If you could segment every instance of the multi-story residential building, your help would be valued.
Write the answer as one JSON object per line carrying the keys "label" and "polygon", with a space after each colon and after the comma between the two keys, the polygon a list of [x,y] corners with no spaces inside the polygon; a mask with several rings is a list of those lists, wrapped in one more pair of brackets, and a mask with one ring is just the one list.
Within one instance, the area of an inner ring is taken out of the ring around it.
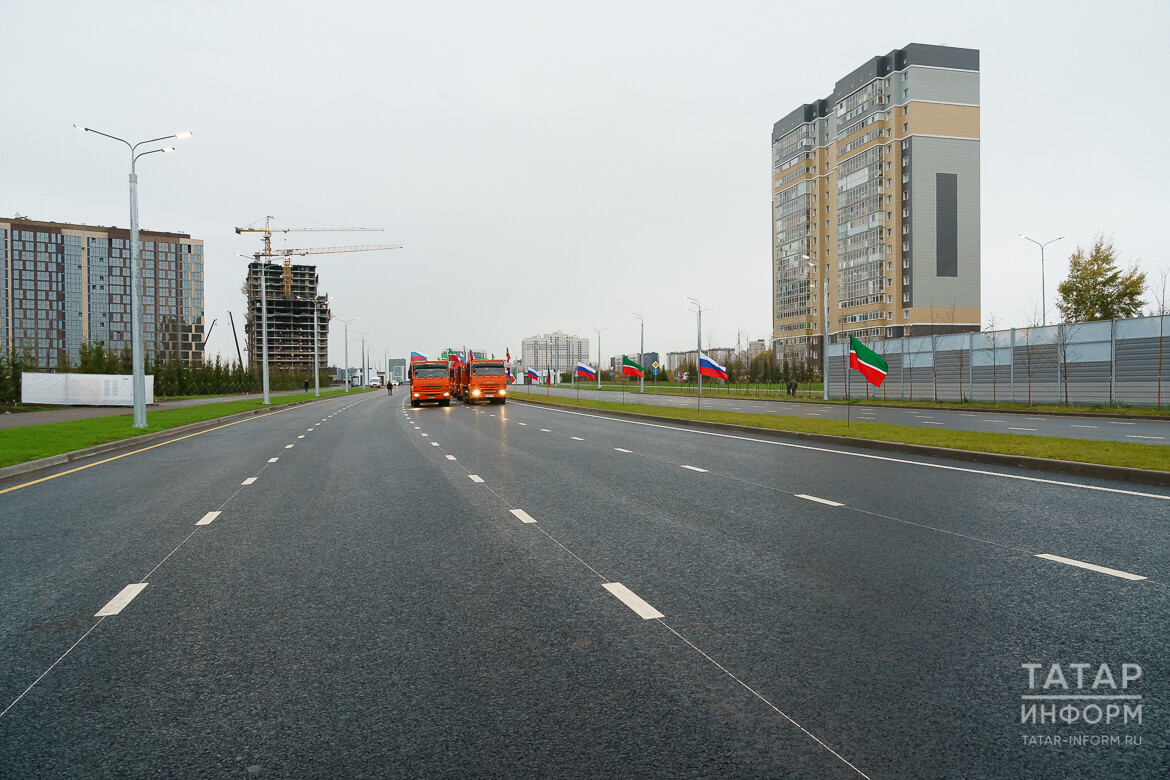
{"label": "multi-story residential building", "polygon": [[[126,229],[17,219],[0,218],[0,350],[30,353],[39,369],[52,370],[63,364],[63,357],[77,363],[82,343],[102,343],[106,351],[119,352],[131,349],[130,231]],[[204,327],[203,242],[186,234],[139,230],[144,357],[149,361],[203,363]]]}
{"label": "multi-story residential building", "polygon": [[[688,351],[667,352],[666,363],[666,369],[672,372],[677,370],[686,363],[697,364],[698,358],[695,350]],[[725,365],[731,360],[735,353],[735,349],[728,347],[703,349],[703,353],[720,364]]]}
{"label": "multi-story residential building", "polygon": [[[245,283],[248,307],[245,325],[249,367],[259,372],[262,365],[262,348],[259,325],[261,318],[261,268],[264,267],[264,283],[267,300],[268,363],[270,371],[287,371],[291,373],[313,373],[315,363],[317,372],[326,371],[330,312],[327,296],[318,293],[318,278],[315,265],[291,265],[291,293],[284,292],[284,270],[280,264],[250,262]],[[314,361],[314,306],[317,306],[317,355]],[[360,365],[360,348],[354,350]]]}
{"label": "multi-story residential building", "polygon": [[833,342],[850,334],[869,340],[979,329],[980,317],[980,240],[979,51],[917,43],[869,61],[839,81],[830,97],[798,107],[774,125],[772,135],[773,243],[773,350],[778,356],[819,361],[826,331]]}
{"label": "multi-story residential building", "polygon": [[590,348],[589,339],[558,332],[529,337],[522,339],[521,360],[523,369],[532,368],[539,370],[550,368],[558,372],[573,370],[578,362],[590,363]]}

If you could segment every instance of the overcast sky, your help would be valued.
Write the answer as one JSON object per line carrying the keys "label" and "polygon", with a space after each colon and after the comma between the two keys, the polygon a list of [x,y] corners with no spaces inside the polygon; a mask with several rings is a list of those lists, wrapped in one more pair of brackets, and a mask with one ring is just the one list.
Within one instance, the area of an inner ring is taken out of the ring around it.
{"label": "overcast sky", "polygon": [[[128,153],[117,143],[72,129],[73,122],[136,141],[190,128],[177,154],[150,156],[139,163],[140,223],[147,229],[186,232],[206,242],[206,317],[218,319],[207,352],[234,358],[228,310],[242,318],[244,255],[259,250],[260,238],[232,231],[275,214],[286,223],[383,227],[385,233],[290,233],[289,248],[368,243],[404,244],[403,250],[323,256],[315,260],[337,317],[351,318],[393,357],[463,345],[517,356],[522,337],[558,330],[594,339],[591,327],[602,328],[604,354],[638,351],[636,311],[645,315],[647,351],[693,348],[696,322],[680,297],[697,297],[704,305],[704,345],[733,346],[740,331],[753,339],[770,337],[770,133],[773,123],[799,105],[831,94],[835,81],[873,57],[914,42],[977,48],[981,62],[982,310],[1004,325],[1026,325],[1040,309],[1039,249],[1016,236],[1066,237],[1047,249],[1048,315],[1070,253],[1102,230],[1112,235],[1126,265],[1136,261],[1153,276],[1170,265],[1164,232],[1170,212],[1163,138],[1168,121],[1166,31],[1170,29],[1170,2],[944,4],[940,3],[624,2],[540,2],[139,3],[3,2],[4,42],[0,46],[0,216],[128,227]],[[341,364],[341,327],[335,322],[329,359]]]}

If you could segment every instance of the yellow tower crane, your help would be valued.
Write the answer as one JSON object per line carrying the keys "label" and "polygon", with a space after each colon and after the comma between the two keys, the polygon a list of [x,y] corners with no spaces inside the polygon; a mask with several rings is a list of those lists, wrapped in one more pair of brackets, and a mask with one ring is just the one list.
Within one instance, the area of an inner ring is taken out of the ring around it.
{"label": "yellow tower crane", "polygon": [[284,257],[283,279],[285,295],[290,295],[292,282],[291,256],[301,256],[309,254],[327,254],[347,252],[401,249],[402,245],[362,245],[303,249],[281,249],[273,251],[271,241],[272,233],[305,232],[381,232],[383,228],[331,227],[310,228],[294,227],[273,227],[271,221],[275,218],[266,215],[264,228],[235,227],[236,234],[248,233],[263,233],[264,250],[259,255],[265,258]]}

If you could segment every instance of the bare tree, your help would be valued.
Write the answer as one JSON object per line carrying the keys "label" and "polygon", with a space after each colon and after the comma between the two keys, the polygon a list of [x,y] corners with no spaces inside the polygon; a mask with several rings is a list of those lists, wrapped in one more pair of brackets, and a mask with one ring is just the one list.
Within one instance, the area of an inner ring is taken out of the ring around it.
{"label": "bare tree", "polygon": [[1034,375],[1040,368],[1042,355],[1042,345],[1034,344],[1034,330],[1040,326],[1037,318],[1034,316],[1025,330],[1025,348],[1024,352],[1025,362],[1024,366],[1027,379],[1027,387],[1028,405],[1032,406],[1032,379]]}
{"label": "bare tree", "polygon": [[988,317],[987,328],[984,337],[988,342],[992,356],[993,404],[997,402],[997,377],[998,355],[1000,348],[996,331],[998,321],[994,313],[989,312]]}
{"label": "bare tree", "polygon": [[1070,360],[1070,354],[1072,350],[1078,326],[1070,323],[1062,323],[1057,326],[1056,344],[1058,367],[1060,371],[1064,395],[1064,405],[1069,406],[1068,373],[1068,368]]}

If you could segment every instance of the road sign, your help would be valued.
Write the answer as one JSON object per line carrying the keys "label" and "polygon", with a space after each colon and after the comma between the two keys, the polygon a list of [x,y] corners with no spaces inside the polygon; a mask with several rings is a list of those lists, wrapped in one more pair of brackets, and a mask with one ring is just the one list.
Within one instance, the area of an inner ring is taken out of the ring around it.
{"label": "road sign", "polygon": [[610,372],[610,376],[612,377],[616,374],[615,373],[612,369]]}
{"label": "road sign", "polygon": [[656,361],[655,360],[652,364],[652,367],[656,369],[659,367],[659,363]]}
{"label": "road sign", "polygon": [[652,372],[654,376],[658,375],[659,371],[660,370],[656,367],[655,367]]}
{"label": "road sign", "polygon": [[678,378],[681,378],[681,371],[676,371],[675,375],[677,379]]}

